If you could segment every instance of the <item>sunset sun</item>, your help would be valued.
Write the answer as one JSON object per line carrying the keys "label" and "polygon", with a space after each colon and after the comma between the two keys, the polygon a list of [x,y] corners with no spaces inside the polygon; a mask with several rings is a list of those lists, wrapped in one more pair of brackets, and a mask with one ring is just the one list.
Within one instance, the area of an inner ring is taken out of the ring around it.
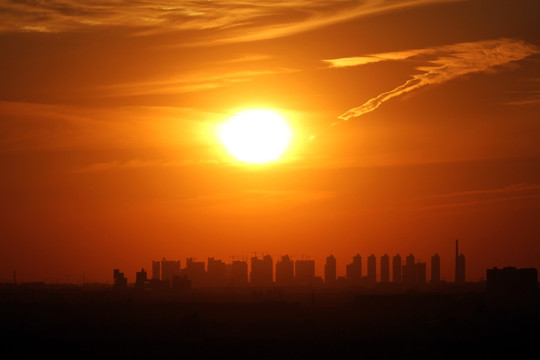
{"label": "sunset sun", "polygon": [[247,163],[260,164],[267,163],[278,160],[288,147],[292,136],[292,131],[283,117],[275,111],[260,109],[253,110],[245,110],[238,113],[226,122],[220,125],[218,132],[219,138],[229,153],[233,155],[236,159]]}

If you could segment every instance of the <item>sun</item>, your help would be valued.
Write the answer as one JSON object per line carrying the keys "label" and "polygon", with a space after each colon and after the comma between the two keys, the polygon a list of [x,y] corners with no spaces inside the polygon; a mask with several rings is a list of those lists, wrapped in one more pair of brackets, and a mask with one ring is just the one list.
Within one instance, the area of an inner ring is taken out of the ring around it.
{"label": "sun", "polygon": [[278,113],[274,111],[265,109],[252,109],[239,112],[227,121],[219,126],[218,131],[218,135],[220,140],[228,151],[231,154],[238,160],[243,162],[255,164],[262,164],[272,162],[278,160],[288,147],[292,137],[292,132],[289,126],[283,117]]}

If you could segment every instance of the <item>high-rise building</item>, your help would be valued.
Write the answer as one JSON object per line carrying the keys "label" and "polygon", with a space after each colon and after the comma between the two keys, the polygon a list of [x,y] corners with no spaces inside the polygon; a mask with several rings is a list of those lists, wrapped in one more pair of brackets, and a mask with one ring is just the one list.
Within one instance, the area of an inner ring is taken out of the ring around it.
{"label": "high-rise building", "polygon": [[374,254],[372,254],[368,257],[367,262],[367,279],[369,283],[374,284],[376,281],[376,258]]}
{"label": "high-rise building", "polygon": [[276,262],[276,284],[279,286],[290,286],[294,284],[294,263],[288,255],[283,255],[281,259]]}
{"label": "high-rise building", "polygon": [[234,260],[232,263],[231,272],[231,286],[236,287],[248,287],[248,266],[247,261]]}
{"label": "high-rise building", "polygon": [[407,286],[412,286],[416,284],[417,280],[417,273],[415,265],[415,259],[414,255],[410,254],[410,255],[406,257],[405,265],[403,265],[402,272],[403,279],[403,283]]}
{"label": "high-rise building", "polygon": [[501,297],[518,300],[519,299],[536,298],[538,293],[538,273],[536,268],[524,268],[506,267],[502,269],[494,268],[486,270],[487,282],[487,291],[490,296]]}
{"label": "high-rise building", "polygon": [[304,286],[310,286],[315,278],[315,264],[314,260],[295,260],[295,281],[297,285]]}
{"label": "high-rise building", "polygon": [[143,267],[140,272],[136,272],[136,277],[135,288],[139,290],[143,290],[148,279],[147,278],[147,273]]}
{"label": "high-rise building", "polygon": [[197,288],[205,285],[206,281],[206,277],[205,264],[204,262],[199,262],[192,258],[186,258],[186,267],[184,270],[184,274],[190,281],[192,287]]}
{"label": "high-rise building", "polygon": [[384,254],[381,258],[381,264],[380,262],[381,268],[381,276],[380,280],[382,283],[386,283],[390,282],[390,262],[388,254]]}
{"label": "high-rise building", "polygon": [[361,256],[358,254],[353,257],[353,261],[351,264],[347,264],[346,267],[346,277],[349,282],[355,284],[360,283],[362,279],[362,261]]}
{"label": "high-rise building", "polygon": [[431,283],[439,283],[440,281],[440,258],[438,254],[436,254],[431,257]]}
{"label": "high-rise building", "polygon": [[465,257],[463,254],[459,254],[458,244],[458,240],[456,240],[455,269],[455,283],[460,284],[466,283],[465,282]]}
{"label": "high-rise building", "polygon": [[152,279],[155,280],[160,280],[160,268],[161,266],[160,261],[152,261]]}
{"label": "high-rise building", "polygon": [[400,255],[396,254],[393,258],[392,262],[393,274],[392,273],[393,278],[392,279],[393,283],[401,283],[402,281],[402,263],[401,265],[402,260]]}
{"label": "high-rise building", "polygon": [[116,290],[123,290],[127,289],[127,279],[124,274],[124,273],[119,271],[119,269],[114,269],[113,272],[113,288]]}
{"label": "high-rise building", "polygon": [[216,260],[212,257],[209,256],[207,266],[207,285],[213,287],[223,287],[227,286],[227,267],[225,263],[220,260]]}
{"label": "high-rise building", "polygon": [[251,267],[250,278],[252,286],[273,286],[273,261],[271,255],[265,255],[261,260],[257,257],[251,257]]}
{"label": "high-rise building", "polygon": [[336,259],[333,255],[331,255],[326,258],[325,271],[325,280],[326,284],[333,284],[335,283],[337,278]]}
{"label": "high-rise building", "polygon": [[180,260],[175,261],[175,260],[168,261],[164,257],[161,261],[161,279],[164,280],[170,281],[174,276],[176,276],[180,275],[181,271],[180,270]]}

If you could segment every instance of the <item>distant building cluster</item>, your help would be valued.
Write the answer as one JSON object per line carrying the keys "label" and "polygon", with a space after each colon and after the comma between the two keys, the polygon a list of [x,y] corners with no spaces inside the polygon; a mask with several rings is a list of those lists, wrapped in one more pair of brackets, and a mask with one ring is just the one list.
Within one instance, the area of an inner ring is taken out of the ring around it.
{"label": "distant building cluster", "polygon": [[[277,286],[281,287],[296,286],[357,286],[372,287],[378,284],[398,284],[403,287],[411,287],[421,286],[428,283],[426,262],[418,261],[412,253],[403,259],[398,253],[391,258],[386,254],[380,257],[380,262],[378,267],[376,255],[372,254],[367,257],[367,274],[363,274],[362,257],[358,254],[352,257],[352,262],[346,265],[346,275],[337,277],[337,260],[333,255],[327,256],[324,268],[324,278],[315,275],[315,261],[306,258],[293,260],[286,254],[275,262],[270,255],[256,256],[251,257],[249,267],[246,259],[234,260],[230,263],[226,263],[221,260],[210,257],[206,263],[192,258],[187,258],[185,267],[181,268],[181,260],[168,260],[164,258],[160,261],[152,261],[152,275],[149,279],[144,269],[136,273],[135,289],[143,289],[164,290],[169,289],[183,291],[191,288],[210,287],[266,287]],[[465,256],[459,253],[458,244],[456,240],[455,275],[455,282],[459,284],[465,283]],[[431,269],[430,284],[441,283],[439,254],[431,256]],[[114,286],[119,289],[127,287],[127,278],[115,268],[114,273]],[[380,272],[379,281],[377,275],[377,268]]]}
{"label": "distant building cluster", "polygon": [[495,267],[486,271],[487,279],[487,291],[490,296],[507,298],[528,297],[536,294],[538,287],[538,273],[536,268],[523,268],[519,269],[514,267],[507,267],[500,269]]}

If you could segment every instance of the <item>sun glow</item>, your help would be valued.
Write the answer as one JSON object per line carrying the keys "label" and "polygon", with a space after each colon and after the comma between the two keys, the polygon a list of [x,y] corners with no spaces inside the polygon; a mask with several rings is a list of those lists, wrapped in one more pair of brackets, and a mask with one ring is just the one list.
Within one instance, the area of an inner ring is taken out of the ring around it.
{"label": "sun glow", "polygon": [[220,140],[229,152],[237,159],[244,162],[258,164],[267,163],[278,160],[288,147],[292,136],[292,131],[283,117],[275,111],[260,109],[254,109],[252,110],[245,110],[238,113],[225,123],[221,124],[218,130]]}

